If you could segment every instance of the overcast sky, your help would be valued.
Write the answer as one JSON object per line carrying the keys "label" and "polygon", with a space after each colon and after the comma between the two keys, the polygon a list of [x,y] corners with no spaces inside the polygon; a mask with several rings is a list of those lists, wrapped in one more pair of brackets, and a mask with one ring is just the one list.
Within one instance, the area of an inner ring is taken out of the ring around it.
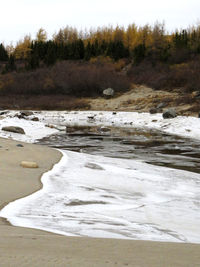
{"label": "overcast sky", "polygon": [[153,25],[156,21],[165,22],[166,27],[169,31],[176,28],[184,28],[190,25],[196,25],[200,20],[200,0],[122,0],[123,1],[115,0],[31,0],[6,0],[1,2],[0,17],[0,42],[7,44],[12,41],[14,42],[24,37],[25,34],[31,34],[33,39],[39,28],[44,28],[48,33],[48,37],[51,38],[52,34],[67,25],[75,26],[79,29],[82,29],[100,26],[120,24],[118,25],[125,26],[134,23],[141,26],[147,23]]}

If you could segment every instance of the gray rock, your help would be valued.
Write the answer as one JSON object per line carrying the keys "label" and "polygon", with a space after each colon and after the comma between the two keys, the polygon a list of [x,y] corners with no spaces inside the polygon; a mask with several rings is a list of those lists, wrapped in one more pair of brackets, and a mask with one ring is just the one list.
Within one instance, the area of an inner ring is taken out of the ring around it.
{"label": "gray rock", "polygon": [[114,95],[114,90],[112,88],[108,88],[103,91],[103,95],[106,97],[113,97]]}
{"label": "gray rock", "polygon": [[97,170],[104,170],[100,165],[93,163],[89,163],[91,162],[87,163],[86,162],[85,167]]}
{"label": "gray rock", "polygon": [[152,114],[156,114],[157,113],[157,109],[155,108],[150,108],[149,113]]}
{"label": "gray rock", "polygon": [[15,146],[20,147],[25,147],[21,144],[18,144]]}
{"label": "gray rock", "polygon": [[164,111],[162,115],[164,119],[174,118],[178,115],[176,115],[176,111],[173,109],[169,109],[165,111],[165,113]]}
{"label": "gray rock", "polygon": [[3,127],[2,130],[5,131],[16,133],[23,134],[25,134],[24,129],[20,127],[14,126],[5,126],[7,127]]}
{"label": "gray rock", "polygon": [[29,116],[33,115],[33,112],[31,111],[22,111],[20,112],[22,116]]}

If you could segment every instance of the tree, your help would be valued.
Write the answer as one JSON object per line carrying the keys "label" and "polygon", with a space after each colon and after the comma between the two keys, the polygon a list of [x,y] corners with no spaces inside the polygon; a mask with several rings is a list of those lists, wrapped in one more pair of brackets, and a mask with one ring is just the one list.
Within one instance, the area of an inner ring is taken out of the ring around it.
{"label": "tree", "polygon": [[7,61],[8,59],[8,54],[3,44],[1,42],[0,47],[0,61]]}
{"label": "tree", "polygon": [[44,60],[46,65],[50,66],[51,65],[55,64],[57,58],[56,51],[56,47],[54,42],[53,41],[49,41],[47,44],[48,48],[47,49],[47,53]]}
{"label": "tree", "polygon": [[8,61],[8,62],[5,67],[5,72],[13,71],[16,70],[15,58],[14,55],[10,55]]}
{"label": "tree", "polygon": [[144,43],[142,44],[140,44],[134,48],[133,53],[134,64],[136,64],[136,65],[140,63],[145,57],[146,51],[146,47]]}
{"label": "tree", "polygon": [[39,42],[46,42],[47,40],[47,32],[42,28],[40,28],[36,35],[36,41]]}
{"label": "tree", "polygon": [[29,57],[31,50],[31,36],[27,35],[23,38],[23,40],[18,41],[17,45],[16,46],[14,51],[14,55],[16,59],[27,59]]}

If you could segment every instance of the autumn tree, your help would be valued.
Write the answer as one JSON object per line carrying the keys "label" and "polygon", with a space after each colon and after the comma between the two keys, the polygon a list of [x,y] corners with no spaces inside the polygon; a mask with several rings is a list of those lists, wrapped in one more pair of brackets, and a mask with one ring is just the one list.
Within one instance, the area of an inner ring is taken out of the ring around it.
{"label": "autumn tree", "polygon": [[16,59],[27,59],[31,51],[31,37],[30,35],[26,35],[22,40],[18,41],[13,54]]}
{"label": "autumn tree", "polygon": [[47,32],[42,28],[40,28],[36,34],[36,41],[39,42],[46,42],[47,40]]}

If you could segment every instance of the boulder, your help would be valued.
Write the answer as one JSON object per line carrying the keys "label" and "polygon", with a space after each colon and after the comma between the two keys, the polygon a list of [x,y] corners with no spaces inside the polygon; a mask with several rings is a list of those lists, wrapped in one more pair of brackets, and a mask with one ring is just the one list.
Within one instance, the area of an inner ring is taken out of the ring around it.
{"label": "boulder", "polygon": [[33,162],[29,161],[31,162],[27,161],[23,161],[19,164],[23,167],[26,168],[38,168],[38,164],[35,162]]}
{"label": "boulder", "polygon": [[164,111],[162,115],[164,119],[174,118],[178,115],[176,115],[176,111],[173,109],[169,109],[165,111],[165,113]]}
{"label": "boulder", "polygon": [[104,96],[109,98],[114,96],[114,90],[112,88],[108,88],[104,90],[103,93]]}
{"label": "boulder", "polygon": [[16,133],[23,134],[25,134],[25,132],[23,128],[15,126],[5,126],[7,127],[3,127],[2,130],[5,131]]}

